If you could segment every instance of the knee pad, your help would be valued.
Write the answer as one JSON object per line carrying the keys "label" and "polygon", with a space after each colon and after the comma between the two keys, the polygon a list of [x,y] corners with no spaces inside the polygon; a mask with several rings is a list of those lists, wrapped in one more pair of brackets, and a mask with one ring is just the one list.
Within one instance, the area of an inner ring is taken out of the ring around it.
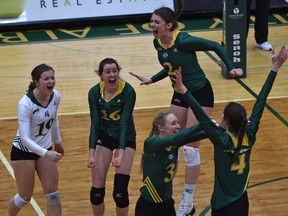
{"label": "knee pad", "polygon": [[190,147],[188,146],[184,146],[183,151],[184,149],[184,159],[186,163],[186,166],[190,167],[192,166],[196,166],[200,165],[200,155],[199,148]]}
{"label": "knee pad", "polygon": [[113,198],[115,202],[117,207],[121,208],[125,208],[129,206],[129,200],[128,189],[128,185],[130,178],[130,176],[122,174],[115,174],[114,179],[114,183]]}
{"label": "knee pad", "polygon": [[61,204],[60,197],[60,192],[58,191],[54,191],[56,192],[50,192],[52,193],[45,194],[45,197],[48,203],[48,205],[54,206],[59,205]]}
{"label": "knee pad", "polygon": [[18,208],[22,208],[27,204],[31,201],[29,200],[30,201],[25,201],[25,200],[21,198],[19,194],[16,194],[13,199],[15,204]]}
{"label": "knee pad", "polygon": [[105,192],[105,187],[101,188],[99,188],[91,187],[90,194],[90,202],[94,205],[99,205],[104,202]]}

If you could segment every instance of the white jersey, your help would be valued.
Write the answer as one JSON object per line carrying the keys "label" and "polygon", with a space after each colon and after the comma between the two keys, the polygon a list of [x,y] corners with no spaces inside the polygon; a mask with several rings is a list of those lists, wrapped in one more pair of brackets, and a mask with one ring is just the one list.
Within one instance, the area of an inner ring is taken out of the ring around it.
{"label": "white jersey", "polygon": [[14,146],[23,151],[32,152],[40,156],[44,156],[48,148],[52,145],[51,140],[56,144],[61,143],[61,139],[59,131],[59,127],[57,111],[61,98],[61,94],[57,90],[53,90],[48,106],[44,107],[40,104],[38,102],[32,92],[30,92],[23,96],[19,102],[18,107],[18,127],[17,134],[13,142]]}

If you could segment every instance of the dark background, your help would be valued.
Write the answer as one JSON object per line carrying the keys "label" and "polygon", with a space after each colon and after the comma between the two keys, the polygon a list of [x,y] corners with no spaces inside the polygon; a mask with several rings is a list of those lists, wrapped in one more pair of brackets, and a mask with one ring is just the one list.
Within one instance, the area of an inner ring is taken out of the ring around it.
{"label": "dark background", "polygon": [[[194,15],[207,16],[218,14],[218,15],[222,13],[223,1],[224,0],[185,0],[183,14]],[[288,12],[288,3],[283,0],[272,0],[270,5],[270,9],[271,13],[273,11]],[[255,1],[252,2],[252,8],[251,6],[252,11],[252,13],[255,8]],[[240,1],[246,1],[244,0],[237,0]]]}

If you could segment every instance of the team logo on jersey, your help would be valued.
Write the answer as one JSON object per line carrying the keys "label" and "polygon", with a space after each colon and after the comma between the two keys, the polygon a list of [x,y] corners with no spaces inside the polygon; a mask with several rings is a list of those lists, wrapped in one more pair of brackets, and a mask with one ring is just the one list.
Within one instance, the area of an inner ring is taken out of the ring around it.
{"label": "team logo on jersey", "polygon": [[165,148],[167,150],[165,151],[170,151],[172,147],[173,146],[169,146]]}
{"label": "team logo on jersey", "polygon": [[163,48],[159,46],[158,48],[157,46],[157,51],[161,51],[162,49]]}
{"label": "team logo on jersey", "polygon": [[37,108],[37,109],[33,111],[33,115],[34,114],[39,111],[39,108]]}
{"label": "team logo on jersey", "polygon": [[178,52],[177,48],[174,48],[173,52]]}
{"label": "team logo on jersey", "polygon": [[49,117],[49,115],[50,115],[48,111],[45,112],[45,117]]}
{"label": "team logo on jersey", "polygon": [[119,99],[118,98],[117,103],[121,103],[121,99]]}
{"label": "team logo on jersey", "polygon": [[173,156],[175,155],[171,154],[167,157],[171,160],[175,157]]}
{"label": "team logo on jersey", "polygon": [[167,59],[166,58],[168,57],[168,53],[163,53],[162,57],[163,55],[163,58]]}

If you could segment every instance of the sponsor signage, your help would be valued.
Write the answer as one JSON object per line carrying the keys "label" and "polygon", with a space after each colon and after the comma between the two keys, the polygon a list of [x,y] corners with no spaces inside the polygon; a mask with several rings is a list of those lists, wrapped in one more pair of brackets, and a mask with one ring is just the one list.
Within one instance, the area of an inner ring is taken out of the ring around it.
{"label": "sponsor signage", "polygon": [[0,24],[8,23],[50,21],[71,19],[84,18],[92,18],[112,16],[120,16],[152,13],[156,8],[164,6],[174,8],[173,0],[0,0]]}

